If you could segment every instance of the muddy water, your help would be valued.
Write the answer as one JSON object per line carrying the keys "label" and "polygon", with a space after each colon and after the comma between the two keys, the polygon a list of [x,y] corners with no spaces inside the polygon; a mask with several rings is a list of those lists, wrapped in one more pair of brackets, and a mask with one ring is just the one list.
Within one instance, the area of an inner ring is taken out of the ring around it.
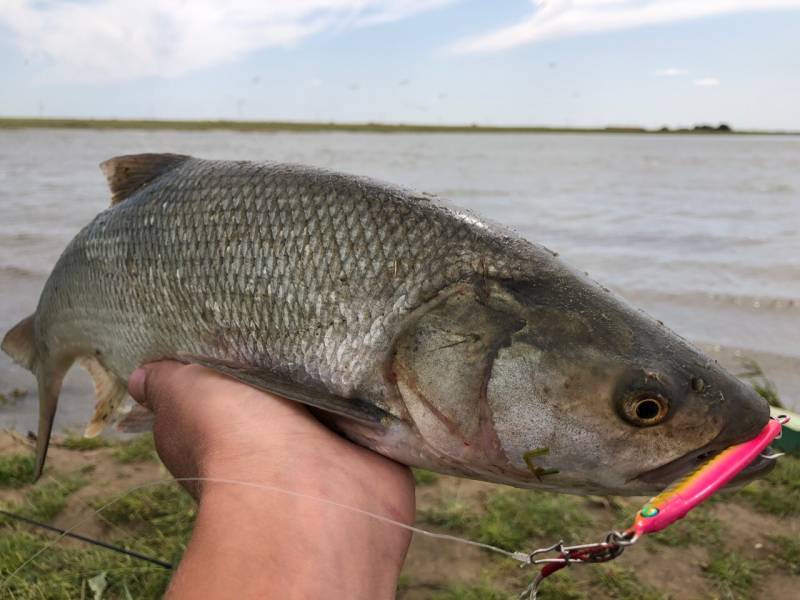
{"label": "muddy water", "polygon": [[[441,195],[514,228],[530,239],[542,243],[701,346],[735,370],[743,357],[755,358],[776,382],[787,404],[800,408],[800,137],[580,135],[306,134],[276,133],[22,130],[0,132],[0,332],[31,312],[47,274],[68,240],[109,201],[98,163],[112,155],[149,151],[182,152],[204,157],[303,162],[380,178]],[[34,429],[36,407],[31,376],[0,355],[0,393],[7,395],[14,387],[31,391],[26,398],[0,403],[0,426]],[[81,426],[92,409],[91,385],[76,369],[67,379],[56,426]]]}

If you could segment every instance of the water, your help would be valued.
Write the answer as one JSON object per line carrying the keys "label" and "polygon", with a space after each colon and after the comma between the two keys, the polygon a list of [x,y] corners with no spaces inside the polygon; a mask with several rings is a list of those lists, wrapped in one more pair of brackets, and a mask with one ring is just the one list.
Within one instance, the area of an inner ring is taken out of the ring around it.
{"label": "water", "polygon": [[[108,157],[125,153],[171,151],[206,157],[302,162],[375,177],[441,195],[516,229],[527,238],[544,244],[693,341],[736,371],[743,356],[758,360],[790,406],[800,408],[800,137],[772,137],[593,135],[270,133],[21,130],[0,132],[0,332],[33,311],[44,280],[64,246],[81,227],[108,204],[108,192],[97,164]],[[30,391],[26,398],[0,405],[0,426],[34,429],[36,406],[32,376],[13,366],[4,355],[0,357],[0,394],[18,387]],[[91,384],[76,368],[67,379],[56,426],[81,427],[91,411]]]}

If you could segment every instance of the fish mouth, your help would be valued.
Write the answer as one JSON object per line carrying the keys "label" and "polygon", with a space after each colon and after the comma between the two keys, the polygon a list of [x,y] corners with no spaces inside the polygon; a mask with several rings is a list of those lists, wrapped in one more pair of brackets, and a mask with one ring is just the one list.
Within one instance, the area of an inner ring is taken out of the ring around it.
{"label": "fish mouth", "polygon": [[[663,488],[688,475],[726,448],[712,443],[662,466],[647,472],[636,478],[640,481]],[[746,467],[735,476],[723,489],[736,488],[740,487],[752,480],[761,477],[771,471],[777,461],[766,457],[762,454],[757,457]],[[773,449],[767,448],[763,453],[770,453]]]}

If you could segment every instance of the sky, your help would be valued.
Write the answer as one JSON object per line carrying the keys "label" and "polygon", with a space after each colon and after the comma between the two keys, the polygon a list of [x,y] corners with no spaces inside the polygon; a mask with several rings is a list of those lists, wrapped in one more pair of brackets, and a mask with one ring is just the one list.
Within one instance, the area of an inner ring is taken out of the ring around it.
{"label": "sky", "polygon": [[800,129],[800,0],[0,0],[0,116],[190,119],[222,119],[508,125],[671,127],[726,122],[739,129]]}

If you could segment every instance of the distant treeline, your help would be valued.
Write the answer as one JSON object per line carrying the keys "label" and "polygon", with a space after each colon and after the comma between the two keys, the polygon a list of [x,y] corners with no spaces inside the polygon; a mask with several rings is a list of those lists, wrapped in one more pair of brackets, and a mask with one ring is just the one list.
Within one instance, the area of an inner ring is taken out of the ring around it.
{"label": "distant treeline", "polygon": [[720,123],[717,127],[707,124],[700,124],[696,125],[690,129],[684,128],[671,129],[665,126],[658,130],[659,133],[733,133],[734,131],[727,123]]}
{"label": "distant treeline", "polygon": [[723,123],[717,126],[702,124],[689,128],[672,129],[665,127],[658,129],[649,129],[641,127],[613,126],[599,128],[581,127],[509,126],[463,125],[449,125],[366,123],[280,121],[239,121],[227,120],[205,121],[182,120],[32,118],[0,118],[0,129],[30,128],[123,129],[186,130],[278,131],[303,132],[369,132],[392,133],[603,133],[626,134],[717,134],[721,133],[783,135],[795,132],[751,131],[735,131],[727,124]]}

